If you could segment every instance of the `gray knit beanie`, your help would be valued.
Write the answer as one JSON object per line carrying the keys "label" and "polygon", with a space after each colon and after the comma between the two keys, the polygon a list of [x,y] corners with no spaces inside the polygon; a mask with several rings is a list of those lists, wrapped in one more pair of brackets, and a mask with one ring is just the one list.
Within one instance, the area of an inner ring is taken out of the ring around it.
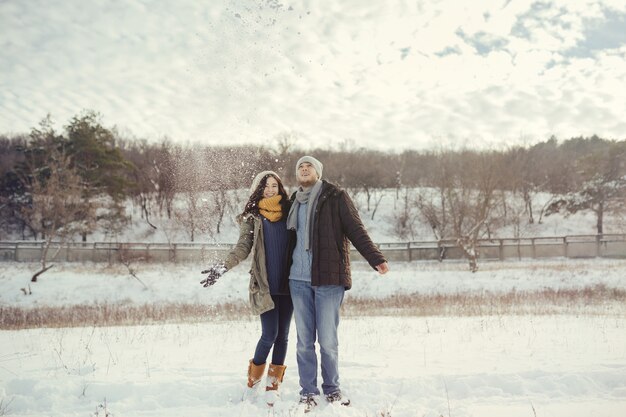
{"label": "gray knit beanie", "polygon": [[318,179],[322,178],[323,165],[320,161],[315,158],[311,156],[302,156],[298,161],[296,165],[296,176],[297,178],[298,169],[300,165],[304,162],[307,162],[311,164],[315,169],[317,173],[319,178]]}
{"label": "gray knit beanie", "polygon": [[250,193],[252,194],[258,187],[262,179],[267,175],[271,175],[278,179],[279,182],[282,182],[279,175],[276,172],[272,171],[263,171],[259,173],[255,176],[255,177],[250,188]]}

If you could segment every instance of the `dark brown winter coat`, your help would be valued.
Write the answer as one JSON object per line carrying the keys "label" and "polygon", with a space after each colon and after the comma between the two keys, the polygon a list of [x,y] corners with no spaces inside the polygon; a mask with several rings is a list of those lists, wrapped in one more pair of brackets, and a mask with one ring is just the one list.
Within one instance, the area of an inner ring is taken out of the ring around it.
{"label": "dark brown winter coat", "polygon": [[[314,213],[315,218],[313,226],[312,250],[313,252],[311,282],[312,286],[329,285],[343,285],[346,289],[350,289],[352,285],[350,269],[350,242],[373,268],[385,262],[384,256],[370,238],[351,199],[344,190],[333,184],[323,181],[317,206]],[[296,243],[296,233],[292,232],[290,236],[289,250],[292,254]],[[295,192],[291,198],[292,203],[295,198]]]}

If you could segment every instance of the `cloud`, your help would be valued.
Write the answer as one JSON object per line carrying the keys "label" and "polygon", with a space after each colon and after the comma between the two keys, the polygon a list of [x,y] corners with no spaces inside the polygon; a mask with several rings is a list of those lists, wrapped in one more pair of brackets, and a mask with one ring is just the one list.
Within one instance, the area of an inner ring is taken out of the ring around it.
{"label": "cloud", "polygon": [[282,132],[297,132],[308,142],[321,146],[352,138],[361,146],[389,149],[429,146],[443,142],[477,140],[487,146],[519,141],[521,137],[541,141],[553,134],[563,137],[593,134],[618,138],[624,133],[625,96],[621,91],[626,75],[623,27],[626,11],[622,1],[573,2],[561,0],[548,3],[492,1],[461,5],[457,1],[425,2],[248,2],[216,1],[207,3],[184,0],[177,2],[94,2],[33,0],[0,2],[0,66],[0,132],[27,131],[49,112],[62,125],[85,108],[102,112],[105,121],[152,140],[162,137],[211,143],[266,143]]}

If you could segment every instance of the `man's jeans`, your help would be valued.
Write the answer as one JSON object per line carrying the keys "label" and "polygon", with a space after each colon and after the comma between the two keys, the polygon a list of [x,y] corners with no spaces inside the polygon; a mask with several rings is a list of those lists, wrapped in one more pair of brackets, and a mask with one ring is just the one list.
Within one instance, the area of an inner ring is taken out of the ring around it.
{"label": "man's jeans", "polygon": [[297,361],[302,395],[312,394],[319,395],[319,390],[317,384],[317,357],[315,349],[316,333],[320,344],[322,380],[323,379],[322,389],[325,395],[340,391],[339,385],[338,362],[338,341],[337,330],[339,322],[339,310],[343,300],[345,290],[343,286],[311,286],[310,282],[289,280],[297,332]]}

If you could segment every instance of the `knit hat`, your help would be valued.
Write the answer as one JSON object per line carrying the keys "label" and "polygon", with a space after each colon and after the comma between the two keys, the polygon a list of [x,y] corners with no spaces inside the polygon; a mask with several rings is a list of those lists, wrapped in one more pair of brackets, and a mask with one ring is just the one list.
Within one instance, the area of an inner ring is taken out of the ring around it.
{"label": "knit hat", "polygon": [[296,165],[296,176],[297,178],[298,169],[300,165],[304,162],[307,162],[311,164],[315,169],[317,173],[319,178],[318,179],[322,178],[323,165],[320,161],[315,158],[311,156],[302,156],[298,161]]}
{"label": "knit hat", "polygon": [[258,187],[262,179],[267,175],[271,175],[275,177],[280,181],[281,181],[280,176],[276,173],[273,171],[263,171],[259,173],[255,176],[255,177],[250,188],[250,193],[253,193]]}

